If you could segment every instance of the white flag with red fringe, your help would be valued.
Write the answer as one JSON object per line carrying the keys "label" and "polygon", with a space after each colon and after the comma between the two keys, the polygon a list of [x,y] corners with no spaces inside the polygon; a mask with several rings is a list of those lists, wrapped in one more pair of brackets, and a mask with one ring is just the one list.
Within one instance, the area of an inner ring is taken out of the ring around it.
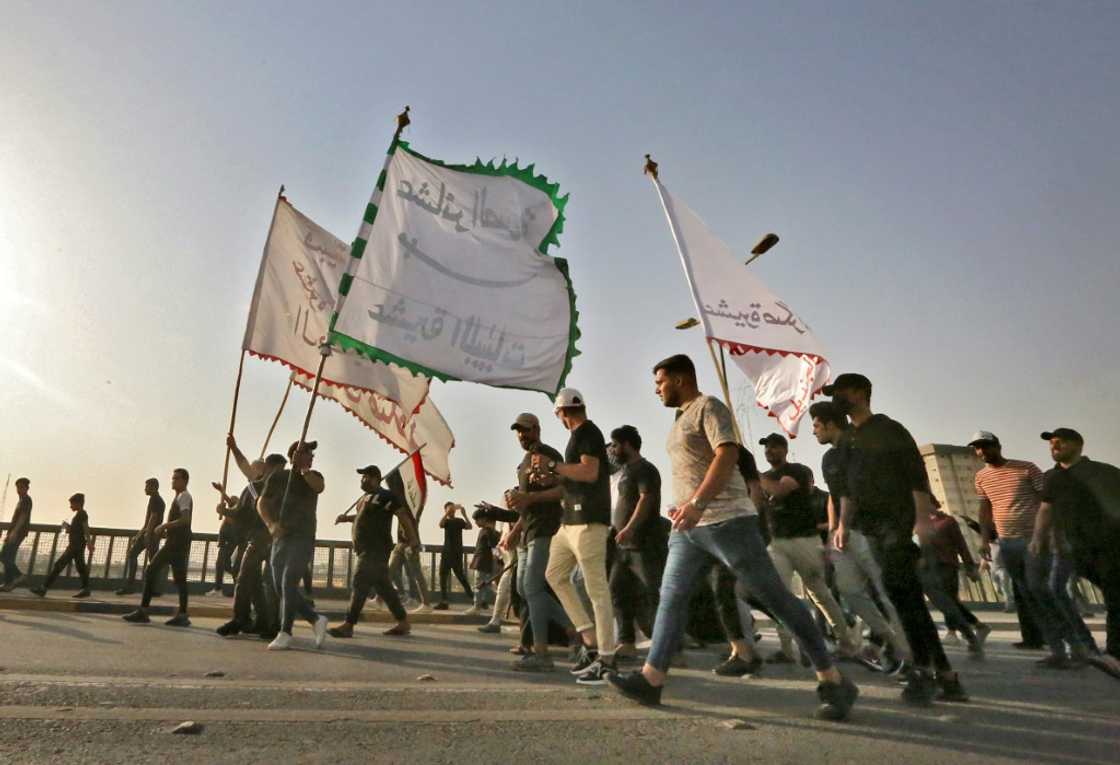
{"label": "white flag with red fringe", "polygon": [[765,409],[791,437],[796,436],[799,421],[813,397],[829,380],[831,371],[822,346],[805,321],[785,302],[772,293],[743,263],[726,244],[712,234],[697,214],[671,195],[659,181],[654,178],[705,333],[709,339],[718,342],[753,383],[757,404]]}

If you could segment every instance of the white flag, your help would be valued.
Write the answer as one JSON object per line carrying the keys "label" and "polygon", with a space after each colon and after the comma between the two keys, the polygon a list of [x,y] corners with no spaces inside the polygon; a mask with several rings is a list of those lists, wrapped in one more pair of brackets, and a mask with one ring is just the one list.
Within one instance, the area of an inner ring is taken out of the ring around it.
{"label": "white flag", "polygon": [[525,169],[504,165],[443,166],[414,154],[403,144],[396,145],[379,191],[374,194],[343,287],[330,342],[382,360],[399,363],[427,376],[554,393],[561,388],[575,352],[576,312],[565,261],[541,254],[548,243],[554,243],[562,221],[563,199],[556,197],[557,186]]}
{"label": "white flag", "polygon": [[[250,309],[243,348],[258,357],[281,362],[303,378],[313,379],[320,360],[319,345],[326,340],[330,319],[337,300],[339,281],[349,259],[349,247],[295,209],[283,198],[279,198],[266,244]],[[322,381],[326,387],[343,386],[370,390],[399,404],[411,412],[427,395],[429,381],[401,368],[371,361],[357,354],[336,351],[326,362]]]}
{"label": "white flag", "polygon": [[[334,400],[389,444],[403,453],[409,454],[418,450],[423,461],[424,469],[434,480],[446,485],[451,485],[449,454],[455,443],[453,434],[431,398],[426,398],[412,414],[393,401],[364,390],[320,386],[319,397]],[[293,375],[293,382],[310,392],[313,382]]]}
{"label": "white flag", "polygon": [[709,232],[701,219],[683,203],[673,198],[660,182],[653,180],[661,198],[706,335],[728,349],[732,358],[754,384],[757,403],[768,411],[791,437],[796,436],[799,421],[813,397],[830,379],[830,368],[820,344],[808,326],[787,304],[772,293],[725,244]]}

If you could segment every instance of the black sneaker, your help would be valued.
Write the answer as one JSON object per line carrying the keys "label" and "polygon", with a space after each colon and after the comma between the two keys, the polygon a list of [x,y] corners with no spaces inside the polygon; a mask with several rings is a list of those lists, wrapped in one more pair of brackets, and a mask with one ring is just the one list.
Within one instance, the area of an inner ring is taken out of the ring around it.
{"label": "black sneaker", "polygon": [[937,680],[937,684],[939,687],[936,697],[938,701],[944,702],[967,703],[970,699],[958,677],[955,673],[951,676],[938,675]]}
{"label": "black sneaker", "polygon": [[116,590],[114,594],[118,596],[126,596],[134,593],[132,589],[123,587]]}
{"label": "black sneaker", "polygon": [[794,658],[793,658],[783,651],[778,651],[771,655],[766,659],[766,663],[773,664],[795,664],[796,662]]}
{"label": "black sneaker", "polygon": [[848,677],[842,677],[840,683],[829,683],[823,682],[818,684],[817,693],[821,703],[816,712],[816,717],[823,720],[840,721],[846,719],[859,694],[858,688]]}
{"label": "black sneaker", "polygon": [[442,611],[449,610],[449,604],[445,602],[442,602],[437,604],[433,606],[432,605],[432,609],[438,611]]}
{"label": "black sneaker", "polygon": [[761,669],[764,663],[756,654],[751,661],[747,661],[738,656],[732,656],[720,664],[711,671],[717,675],[728,677],[740,677],[757,674]]}
{"label": "black sneaker", "polygon": [[583,647],[570,671],[571,674],[578,677],[589,670],[598,659],[598,655],[597,651]]}
{"label": "black sneaker", "polygon": [[907,703],[915,705],[926,706],[932,704],[937,691],[937,684],[933,676],[928,670],[912,669],[908,677],[907,682],[902,692],[902,699]]}
{"label": "black sneaker", "polygon": [[80,599],[89,598],[91,595],[91,591],[88,589],[83,589],[71,596],[74,599]]}
{"label": "black sneaker", "polygon": [[35,595],[41,597],[45,597],[47,590],[41,586],[30,588],[30,592]]}
{"label": "black sneaker", "polygon": [[488,623],[477,628],[479,632],[487,634],[500,634],[501,630],[501,626],[492,622],[488,622]]}
{"label": "black sneaker", "polygon": [[150,619],[145,611],[141,608],[138,608],[122,616],[122,619],[131,623],[150,623]]}
{"label": "black sneaker", "polygon": [[623,696],[644,706],[659,706],[661,702],[662,687],[653,687],[644,677],[641,671],[624,674],[610,674],[606,676],[607,683]]}
{"label": "black sneaker", "polygon": [[176,627],[189,627],[191,624],[189,617],[184,613],[180,612],[165,622],[165,625]]}
{"label": "black sneaker", "polygon": [[575,679],[578,685],[605,685],[607,681],[607,677],[617,673],[617,665],[613,662],[608,663],[601,660],[597,660],[582,674]]}
{"label": "black sneaker", "polygon": [[550,672],[554,671],[555,667],[553,660],[548,656],[541,656],[535,653],[531,653],[526,655],[519,660],[512,663],[511,667],[514,671],[540,673]]}
{"label": "black sneaker", "polygon": [[1042,650],[1046,647],[1044,643],[1038,642],[1020,641],[1011,644],[1011,647],[1018,650]]}
{"label": "black sneaker", "polygon": [[215,629],[216,633],[222,637],[238,635],[242,631],[241,624],[235,619],[233,619]]}

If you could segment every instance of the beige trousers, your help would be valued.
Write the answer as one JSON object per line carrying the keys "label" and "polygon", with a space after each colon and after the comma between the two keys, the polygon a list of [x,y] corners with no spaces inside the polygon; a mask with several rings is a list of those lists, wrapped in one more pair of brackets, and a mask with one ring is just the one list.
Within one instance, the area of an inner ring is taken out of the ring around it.
{"label": "beige trousers", "polygon": [[[579,525],[563,525],[551,540],[546,578],[575,627],[579,632],[595,628],[599,653],[606,658],[615,653],[615,621],[606,568],[607,543],[609,528],[604,524],[592,523]],[[571,579],[571,575],[577,564],[581,569],[585,585],[594,613],[594,622],[590,617]]]}

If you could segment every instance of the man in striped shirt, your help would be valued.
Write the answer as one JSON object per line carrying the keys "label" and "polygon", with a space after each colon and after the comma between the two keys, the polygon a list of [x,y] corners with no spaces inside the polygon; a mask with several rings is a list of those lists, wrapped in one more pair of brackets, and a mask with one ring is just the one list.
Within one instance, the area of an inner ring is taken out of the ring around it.
{"label": "man in striped shirt", "polygon": [[1048,565],[1046,561],[1028,550],[1042,498],[1044,479],[1041,469],[1031,462],[1005,459],[1002,454],[1002,446],[997,436],[988,431],[977,431],[968,444],[986,464],[975,476],[975,490],[980,499],[979,519],[981,527],[981,556],[990,559],[990,542],[994,533],[999,537],[1000,550],[1016,591],[1023,647],[1033,647],[1037,644],[1039,630],[1052,655],[1042,660],[1046,667],[1069,668],[1070,662],[1066,649],[1064,624],[1047,584]]}

